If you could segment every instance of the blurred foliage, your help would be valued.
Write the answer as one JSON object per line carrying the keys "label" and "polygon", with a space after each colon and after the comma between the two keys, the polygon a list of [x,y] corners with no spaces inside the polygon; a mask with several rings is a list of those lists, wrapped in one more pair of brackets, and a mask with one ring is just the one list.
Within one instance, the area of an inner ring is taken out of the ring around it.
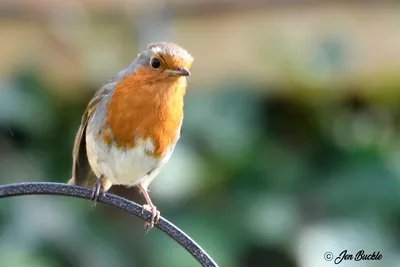
{"label": "blurred foliage", "polygon": [[[400,85],[385,79],[391,90],[365,94],[366,89],[352,84],[338,86],[331,91],[307,80],[308,76],[292,80],[288,69],[288,81],[281,83],[256,82],[239,76],[233,76],[211,86],[210,90],[202,90],[203,83],[189,84],[185,105],[185,117],[182,137],[170,162],[150,187],[151,194],[162,215],[182,229],[201,245],[221,266],[240,267],[274,266],[291,267],[312,267],[331,266],[322,257],[329,250],[335,255],[346,249],[355,253],[362,249],[369,252],[380,251],[384,259],[379,262],[342,263],[342,266],[399,266],[400,212],[400,152],[399,126],[400,114]],[[100,205],[93,211],[89,202],[76,199],[46,196],[36,196],[7,199],[0,201],[0,266],[36,267],[121,266],[161,266],[181,267],[198,266],[194,259],[171,239],[155,229],[145,236],[142,221],[118,210]],[[50,88],[47,75],[40,68],[22,67],[0,83],[0,182],[5,183],[29,181],[46,181],[65,182],[70,178],[72,144],[83,110],[99,84],[91,79],[70,90],[74,97],[63,97],[69,93],[57,94]],[[342,75],[348,64],[346,52],[347,42],[324,39],[311,61],[312,68],[319,70],[318,75],[330,78]],[[112,192],[140,203],[145,202],[135,188],[112,187]],[[100,54],[92,53],[103,63]],[[103,82],[110,78],[100,75]]]}

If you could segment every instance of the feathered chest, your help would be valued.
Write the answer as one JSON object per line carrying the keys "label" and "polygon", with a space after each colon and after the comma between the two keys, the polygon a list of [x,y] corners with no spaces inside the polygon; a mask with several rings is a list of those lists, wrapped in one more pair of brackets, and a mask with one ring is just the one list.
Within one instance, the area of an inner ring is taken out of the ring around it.
{"label": "feathered chest", "polygon": [[124,148],[134,148],[137,144],[137,140],[150,140],[154,147],[154,151],[148,151],[148,154],[157,158],[162,157],[168,150],[172,146],[176,143],[179,138],[183,115],[183,100],[186,85],[185,81],[175,80],[161,82],[147,83],[142,80],[138,79],[138,75],[133,74],[126,77],[116,85],[114,93],[107,106],[107,117],[105,122],[109,131],[104,131],[103,138],[106,143],[113,141],[117,147]]}

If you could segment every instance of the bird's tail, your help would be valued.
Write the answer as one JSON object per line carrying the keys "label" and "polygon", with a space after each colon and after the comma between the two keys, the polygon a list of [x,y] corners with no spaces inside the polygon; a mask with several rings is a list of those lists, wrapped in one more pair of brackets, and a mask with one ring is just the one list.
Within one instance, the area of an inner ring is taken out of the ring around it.
{"label": "bird's tail", "polygon": [[88,187],[93,187],[98,179],[92,171],[91,171],[85,176],[83,176],[83,179],[78,176],[73,176],[68,182],[68,184],[73,185]]}
{"label": "bird's tail", "polygon": [[73,176],[68,182],[68,184],[73,185],[77,184],[76,183],[75,179]]}

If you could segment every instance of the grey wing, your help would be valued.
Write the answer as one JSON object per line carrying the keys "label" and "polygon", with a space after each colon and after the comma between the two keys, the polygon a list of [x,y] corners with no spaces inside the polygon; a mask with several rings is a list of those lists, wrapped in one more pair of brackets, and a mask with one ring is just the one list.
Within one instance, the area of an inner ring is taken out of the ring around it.
{"label": "grey wing", "polygon": [[113,81],[111,80],[98,91],[89,103],[86,109],[82,118],[81,123],[75,138],[73,150],[73,166],[72,177],[68,183],[83,186],[88,186],[93,183],[96,179],[92,171],[87,157],[86,144],[86,130],[88,123],[90,119],[93,115],[97,108],[101,100],[106,96],[110,94],[114,85]]}

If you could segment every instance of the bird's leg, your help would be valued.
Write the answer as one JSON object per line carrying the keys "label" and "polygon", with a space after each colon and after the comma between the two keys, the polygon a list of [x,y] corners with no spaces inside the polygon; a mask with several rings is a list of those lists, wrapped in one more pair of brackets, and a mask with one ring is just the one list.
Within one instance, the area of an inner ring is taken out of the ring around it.
{"label": "bird's leg", "polygon": [[143,194],[146,200],[147,204],[144,204],[143,207],[142,212],[143,214],[145,209],[146,210],[152,213],[151,221],[149,222],[146,221],[145,225],[146,233],[148,233],[154,226],[154,224],[157,224],[159,220],[160,216],[160,210],[159,212],[154,204],[153,204],[147,191],[143,186],[139,185],[139,187]]}
{"label": "bird's leg", "polygon": [[91,199],[93,202],[92,206],[95,207],[96,207],[97,201],[99,199],[103,200],[105,196],[105,192],[109,190],[109,189],[112,185],[110,181],[102,176],[96,181],[96,182],[93,188]]}
{"label": "bird's leg", "polygon": [[102,183],[101,178],[97,180],[93,188],[91,199],[93,201],[92,206],[95,207],[96,207],[97,201],[101,192],[101,197],[104,197],[104,192]]}

